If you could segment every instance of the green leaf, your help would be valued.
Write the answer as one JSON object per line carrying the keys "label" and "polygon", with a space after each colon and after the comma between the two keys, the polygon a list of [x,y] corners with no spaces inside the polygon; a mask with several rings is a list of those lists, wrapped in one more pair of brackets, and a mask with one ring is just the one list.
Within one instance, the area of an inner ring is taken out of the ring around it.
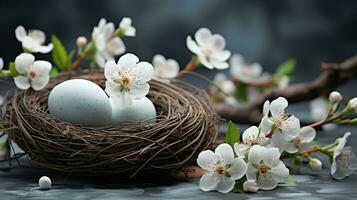
{"label": "green leaf", "polygon": [[293,74],[295,70],[296,64],[296,60],[291,58],[290,58],[279,65],[275,73],[275,74],[279,79],[284,76],[289,76],[290,78]]}
{"label": "green leaf", "polygon": [[238,94],[239,99],[243,101],[248,101],[247,88],[247,86],[246,85],[242,83],[238,83],[236,89],[236,90]]}
{"label": "green leaf", "polygon": [[240,133],[236,125],[231,121],[230,121],[228,125],[227,131],[226,133],[225,142],[229,144],[229,145],[233,147],[235,143],[239,141],[240,137]]}
{"label": "green leaf", "polygon": [[8,67],[10,71],[11,76],[15,77],[19,75],[19,73],[16,69],[15,63],[14,62],[10,62],[9,65],[9,67]]}
{"label": "green leaf", "polygon": [[59,72],[58,72],[57,68],[53,67],[52,66],[50,73],[50,77],[56,77],[57,76]]}
{"label": "green leaf", "polygon": [[63,71],[67,70],[68,61],[67,52],[65,48],[62,44],[60,40],[54,35],[52,35],[51,41],[54,46],[52,53],[52,57],[55,64]]}
{"label": "green leaf", "polygon": [[239,182],[240,183],[237,182],[234,187],[232,191],[234,193],[245,193],[245,191],[243,189],[243,183]]}

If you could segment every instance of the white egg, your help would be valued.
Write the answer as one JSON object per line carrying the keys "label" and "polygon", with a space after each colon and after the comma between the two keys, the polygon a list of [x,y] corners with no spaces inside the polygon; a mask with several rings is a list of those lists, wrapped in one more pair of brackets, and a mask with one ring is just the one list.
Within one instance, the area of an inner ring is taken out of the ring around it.
{"label": "white egg", "polygon": [[90,81],[82,79],[72,79],[59,84],[53,88],[49,96],[48,101],[48,106],[50,114],[51,114],[57,118],[74,124],[77,124],[88,127],[96,127],[109,125],[111,121],[112,115],[112,111],[111,104],[108,97],[101,87],[94,83]]}
{"label": "white egg", "polygon": [[38,182],[40,189],[48,189],[50,188],[52,183],[50,178],[46,176],[42,176],[39,180]]}
{"label": "white egg", "polygon": [[139,99],[134,99],[132,104],[124,109],[120,108],[113,103],[112,99],[110,99],[110,101],[112,105],[112,124],[117,124],[123,122],[155,122],[156,120],[156,110],[154,105],[151,101],[151,100],[146,97]]}

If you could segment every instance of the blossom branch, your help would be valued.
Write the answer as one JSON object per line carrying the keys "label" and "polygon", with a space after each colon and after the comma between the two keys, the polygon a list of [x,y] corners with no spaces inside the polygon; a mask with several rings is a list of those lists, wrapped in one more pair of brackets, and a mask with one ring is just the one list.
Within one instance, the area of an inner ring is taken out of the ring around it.
{"label": "blossom branch", "polygon": [[298,102],[310,100],[320,96],[329,94],[333,89],[346,82],[356,77],[357,73],[357,55],[346,60],[339,64],[334,64],[322,63],[321,66],[322,72],[313,82],[294,84],[283,89],[274,89],[262,95],[253,101],[236,105],[229,105],[221,103],[215,105],[215,109],[223,118],[230,119],[234,121],[238,121],[241,123],[247,123],[258,124],[261,118],[261,108],[265,100],[272,100],[280,96],[285,97],[290,102]]}

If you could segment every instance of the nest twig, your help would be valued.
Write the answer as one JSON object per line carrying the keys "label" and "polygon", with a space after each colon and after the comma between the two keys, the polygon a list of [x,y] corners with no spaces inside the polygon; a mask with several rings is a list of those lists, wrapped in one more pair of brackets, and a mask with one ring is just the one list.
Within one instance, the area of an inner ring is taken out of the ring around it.
{"label": "nest twig", "polygon": [[71,124],[60,120],[49,114],[47,104],[49,94],[52,88],[63,81],[74,78],[80,78],[90,80],[104,87],[105,79],[102,71],[83,71],[79,73],[71,73],[63,74],[53,79],[45,89],[37,92],[31,90],[25,91],[14,91],[9,95],[2,109],[2,117],[4,121],[4,128],[10,139],[14,141],[28,154],[33,164],[66,173],[77,175],[97,176],[106,175],[120,175],[126,177],[133,177],[138,174],[145,175],[156,173],[163,173],[180,168],[195,161],[200,151],[210,148],[217,136],[218,131],[216,114],[211,108],[206,93],[182,82],[176,81],[170,84],[154,80],[150,82],[151,87],[148,96],[153,102],[157,110],[158,117],[156,123],[123,124],[114,126],[97,128],[89,128]]}

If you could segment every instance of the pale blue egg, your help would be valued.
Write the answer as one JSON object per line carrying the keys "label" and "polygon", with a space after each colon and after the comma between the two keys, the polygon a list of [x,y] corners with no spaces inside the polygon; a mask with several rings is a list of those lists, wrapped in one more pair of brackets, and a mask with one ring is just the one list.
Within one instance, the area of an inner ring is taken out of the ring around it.
{"label": "pale blue egg", "polygon": [[96,84],[90,81],[82,79],[72,79],[59,84],[53,88],[49,96],[48,101],[48,106],[50,114],[61,120],[80,125],[88,127],[97,127],[110,125],[112,114],[111,104],[107,95],[103,90],[103,89]]}
{"label": "pale blue egg", "polygon": [[146,97],[139,99],[134,99],[132,104],[124,109],[119,107],[114,104],[112,99],[110,99],[110,101],[112,105],[112,123],[113,125],[118,124],[124,122],[155,122],[156,120],[156,110],[154,105],[151,101],[151,100]]}

